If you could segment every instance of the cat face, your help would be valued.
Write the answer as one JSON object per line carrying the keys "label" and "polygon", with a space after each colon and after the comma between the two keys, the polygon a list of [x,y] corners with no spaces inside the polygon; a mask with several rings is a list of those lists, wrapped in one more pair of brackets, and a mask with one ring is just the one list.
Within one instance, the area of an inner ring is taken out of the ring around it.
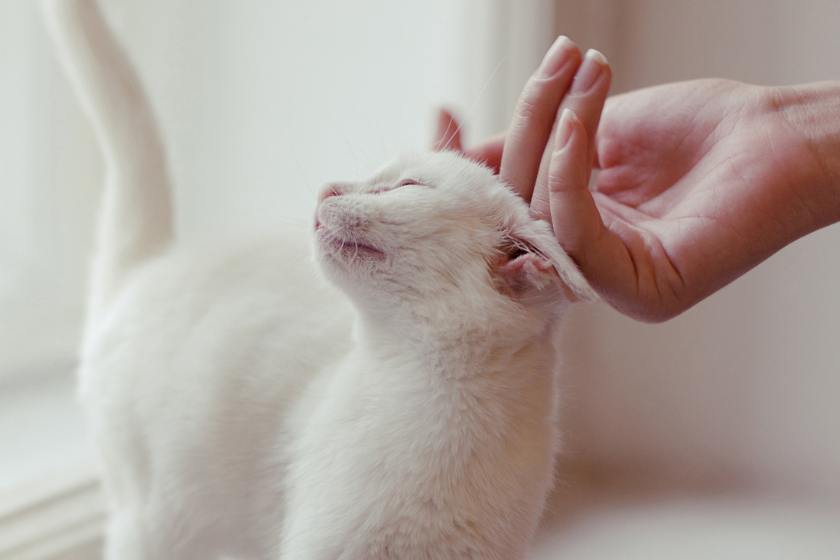
{"label": "cat face", "polygon": [[315,222],[315,244],[318,261],[329,279],[362,305],[386,305],[431,299],[450,303],[508,301],[526,302],[537,294],[574,300],[593,299],[593,293],[573,263],[558,245],[546,223],[533,220],[529,215],[526,204],[512,192],[487,168],[450,152],[402,156],[365,182],[328,184],[320,192]]}

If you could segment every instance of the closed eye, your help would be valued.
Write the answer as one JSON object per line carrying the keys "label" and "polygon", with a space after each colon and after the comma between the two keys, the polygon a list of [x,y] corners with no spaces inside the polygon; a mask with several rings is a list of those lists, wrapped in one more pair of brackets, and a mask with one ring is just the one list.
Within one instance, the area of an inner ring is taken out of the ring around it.
{"label": "closed eye", "polygon": [[412,185],[424,186],[428,186],[426,185],[425,185],[419,181],[414,179],[406,179],[404,180],[403,180],[394,187],[395,188]]}
{"label": "closed eye", "polygon": [[369,194],[377,194],[386,192],[394,190],[401,187],[408,186],[422,186],[426,187],[428,186],[416,180],[412,179],[406,179],[394,185],[385,187],[377,188],[369,192]]}

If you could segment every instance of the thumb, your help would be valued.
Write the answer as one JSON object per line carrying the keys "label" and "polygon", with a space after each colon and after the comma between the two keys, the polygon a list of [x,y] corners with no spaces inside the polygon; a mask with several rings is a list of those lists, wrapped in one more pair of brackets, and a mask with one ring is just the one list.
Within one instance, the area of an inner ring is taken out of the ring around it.
{"label": "thumb", "polygon": [[[565,251],[575,262],[591,286],[604,300],[623,313],[642,320],[657,320],[657,307],[662,307],[656,296],[655,272],[650,263],[650,248],[644,238],[607,212],[611,227],[606,227],[596,201],[588,187],[589,177],[591,172],[586,129],[571,110],[565,109],[558,125],[557,141],[550,159],[548,178],[549,215],[556,238]],[[648,286],[648,291],[642,294],[640,286]]]}
{"label": "thumb", "polygon": [[547,219],[551,222],[557,240],[564,249],[583,268],[580,261],[585,261],[585,252],[592,249],[592,245],[597,242],[604,227],[600,214],[588,186],[591,169],[588,154],[588,141],[584,125],[570,109],[565,109],[559,120],[556,141],[550,160],[547,192],[539,193],[541,198],[547,199],[534,210],[535,217]]}

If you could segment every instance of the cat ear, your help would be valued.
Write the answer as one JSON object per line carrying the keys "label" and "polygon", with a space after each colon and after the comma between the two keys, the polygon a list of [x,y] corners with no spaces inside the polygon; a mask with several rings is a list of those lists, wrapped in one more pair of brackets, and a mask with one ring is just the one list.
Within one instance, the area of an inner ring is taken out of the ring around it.
{"label": "cat ear", "polygon": [[495,267],[495,273],[504,286],[517,294],[529,289],[544,290],[553,286],[559,287],[570,302],[583,302],[596,301],[598,297],[574,262],[549,233],[540,231],[534,232],[525,232],[514,229],[507,233],[501,248],[504,254],[501,260]]}

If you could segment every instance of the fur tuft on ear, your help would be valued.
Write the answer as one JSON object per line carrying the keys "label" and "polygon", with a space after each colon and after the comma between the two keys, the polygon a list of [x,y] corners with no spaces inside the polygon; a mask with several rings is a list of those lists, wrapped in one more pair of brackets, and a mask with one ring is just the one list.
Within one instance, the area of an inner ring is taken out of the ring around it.
{"label": "fur tuft on ear", "polygon": [[543,290],[554,285],[559,286],[569,302],[588,302],[597,300],[598,296],[590,286],[574,262],[549,233],[540,231],[524,232],[513,228],[507,235],[501,248],[504,254],[500,263],[496,265],[495,272],[504,285],[515,293],[521,293],[527,289]]}

